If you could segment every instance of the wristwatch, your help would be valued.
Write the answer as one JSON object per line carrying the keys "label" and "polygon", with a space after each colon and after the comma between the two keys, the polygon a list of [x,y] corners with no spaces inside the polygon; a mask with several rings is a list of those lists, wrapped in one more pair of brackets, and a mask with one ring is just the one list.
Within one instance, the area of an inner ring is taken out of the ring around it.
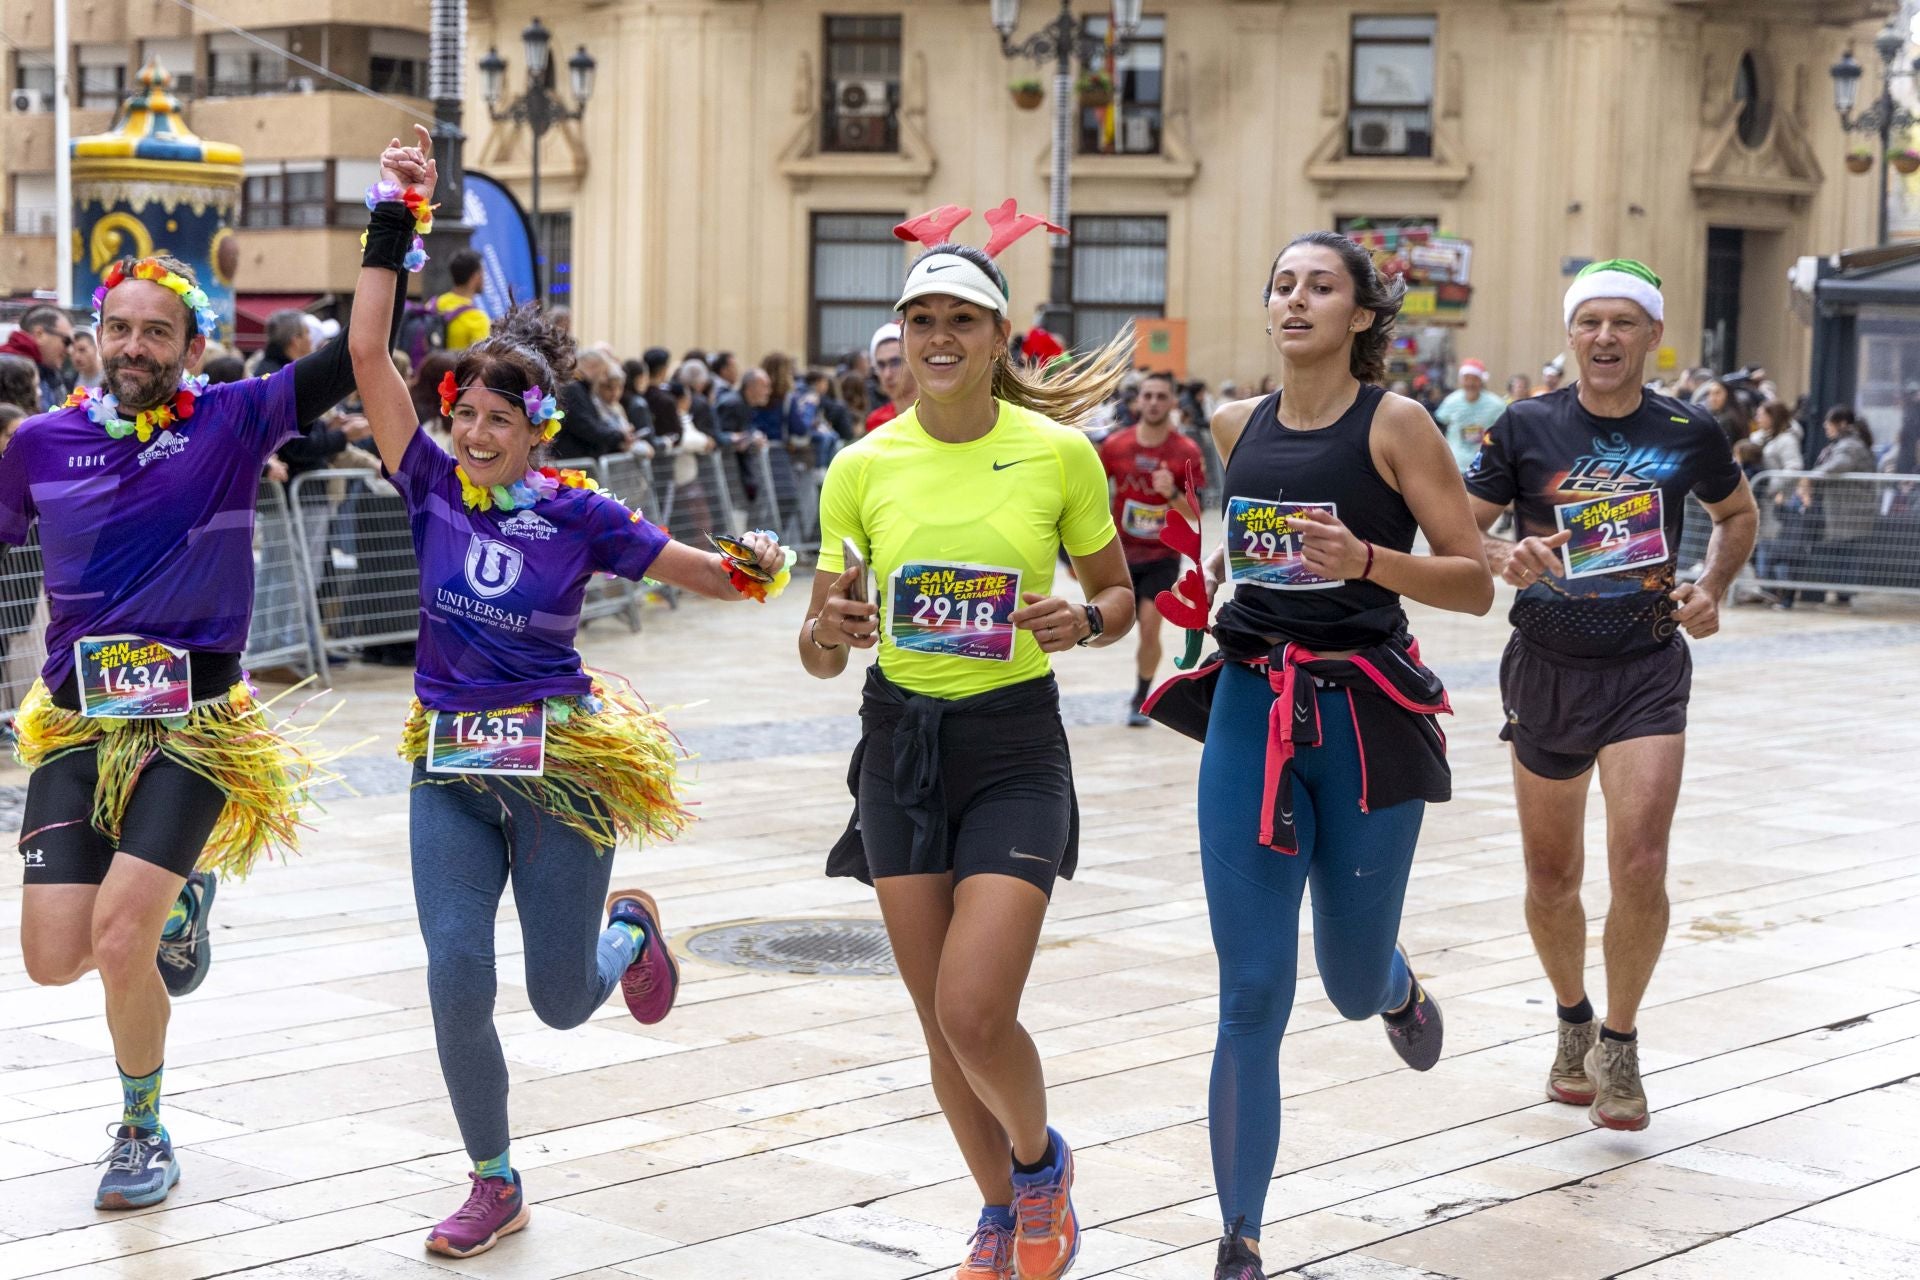
{"label": "wristwatch", "polygon": [[1089,645],[1104,633],[1104,623],[1102,615],[1097,606],[1090,603],[1084,606],[1089,633],[1086,637],[1077,642],[1079,647],[1084,647]]}

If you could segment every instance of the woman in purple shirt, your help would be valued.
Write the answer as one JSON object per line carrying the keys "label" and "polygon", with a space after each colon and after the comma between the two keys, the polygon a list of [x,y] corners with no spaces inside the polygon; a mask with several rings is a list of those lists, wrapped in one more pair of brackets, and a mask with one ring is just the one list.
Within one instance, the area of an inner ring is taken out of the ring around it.
{"label": "woman in purple shirt", "polygon": [[[584,591],[594,573],[655,578],[716,599],[738,599],[742,571],[784,585],[790,554],[765,533],[743,537],[753,559],[731,562],[677,543],[579,474],[539,466],[537,454],[560,423],[554,395],[574,370],[573,342],[528,307],[508,315],[487,340],[463,351],[441,386],[442,407],[452,422],[452,457],[419,428],[408,390],[387,355],[394,275],[366,269],[360,278],[349,341],[362,398],[382,460],[408,507],[420,572],[421,620],[414,704],[400,752],[415,763],[410,812],[412,868],[440,1061],[463,1141],[474,1162],[471,1196],[426,1240],[428,1249],[459,1258],[482,1252],[529,1219],[519,1175],[509,1164],[506,1067],[494,1025],[494,922],[509,877],[522,927],[527,988],[534,1012],[556,1029],[582,1025],[618,985],[637,1020],[658,1023],[672,1006],[678,977],[652,897],[639,889],[609,891],[612,847],[624,837],[670,838],[687,820],[675,794],[676,751],[664,725],[619,677],[585,671],[574,643]],[[368,241],[411,235],[436,179],[426,133],[418,149],[392,144],[383,157]]]}

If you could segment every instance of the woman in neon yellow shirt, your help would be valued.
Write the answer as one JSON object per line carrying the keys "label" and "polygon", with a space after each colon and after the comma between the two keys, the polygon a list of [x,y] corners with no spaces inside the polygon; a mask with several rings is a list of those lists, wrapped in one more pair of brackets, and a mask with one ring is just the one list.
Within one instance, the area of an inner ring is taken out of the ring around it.
{"label": "woman in neon yellow shirt", "polygon": [[[1123,637],[1134,618],[1130,577],[1109,511],[1106,475],[1092,443],[1071,425],[1100,405],[1127,370],[1131,342],[1115,341],[1082,368],[1047,381],[1010,362],[1007,282],[990,256],[1029,225],[1008,202],[987,219],[999,229],[985,251],[944,241],[965,212],[949,209],[903,225],[898,234],[931,245],[910,270],[901,298],[904,354],[919,388],[918,404],[836,455],[821,494],[822,552],[810,607],[798,643],[803,666],[819,679],[842,673],[851,647],[881,649],[862,698],[863,739],[855,754],[856,821],[830,859],[829,871],[874,883],[902,977],[912,995],[929,1045],[934,1089],[985,1201],[962,1280],[1049,1280],[1064,1274],[1078,1248],[1069,1146],[1048,1124],[1040,1056],[1016,1016],[1055,877],[1073,872],[1078,826],[1067,747],[1049,655]],[[1072,604],[1052,593],[1059,549],[1071,555],[1088,604]],[[843,538],[873,570],[878,603],[868,603],[864,566],[845,563]]]}

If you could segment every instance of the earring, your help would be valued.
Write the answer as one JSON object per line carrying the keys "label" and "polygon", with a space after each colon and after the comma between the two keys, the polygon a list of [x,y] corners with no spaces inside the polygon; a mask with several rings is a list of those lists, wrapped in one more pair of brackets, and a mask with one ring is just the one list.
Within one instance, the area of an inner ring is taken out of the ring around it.
{"label": "earring", "polygon": [[1270,335],[1273,331],[1273,326],[1270,324],[1266,326],[1266,333]]}

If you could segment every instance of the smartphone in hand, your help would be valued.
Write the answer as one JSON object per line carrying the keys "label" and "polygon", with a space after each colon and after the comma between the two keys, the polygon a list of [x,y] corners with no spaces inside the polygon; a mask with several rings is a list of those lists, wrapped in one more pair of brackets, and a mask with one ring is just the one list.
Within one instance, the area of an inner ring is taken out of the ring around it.
{"label": "smartphone in hand", "polygon": [[864,559],[850,538],[843,538],[843,555],[846,567],[852,569],[857,568],[859,572],[855,580],[848,589],[846,598],[862,603],[868,602],[867,573],[867,566]]}

